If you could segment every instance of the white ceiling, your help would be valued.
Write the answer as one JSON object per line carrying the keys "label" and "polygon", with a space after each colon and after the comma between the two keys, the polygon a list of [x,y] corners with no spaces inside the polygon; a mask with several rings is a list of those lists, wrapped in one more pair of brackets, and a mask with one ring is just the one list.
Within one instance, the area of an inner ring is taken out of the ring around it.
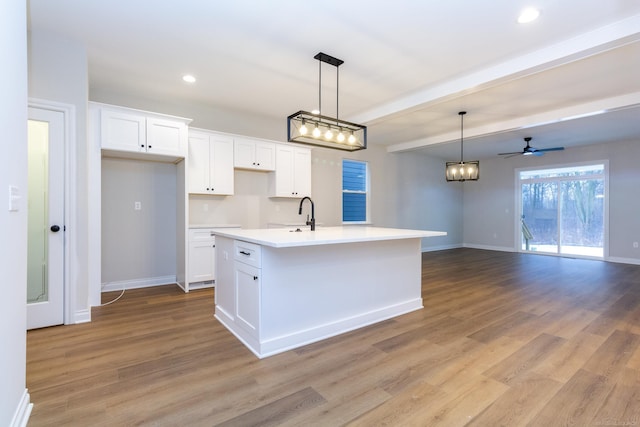
{"label": "white ceiling", "polygon": [[[498,152],[522,150],[525,136],[531,136],[533,147],[571,146],[640,137],[640,0],[493,0],[486,2],[463,0],[396,0],[392,2],[366,0],[208,0],[155,1],[149,0],[30,0],[30,29],[56,32],[85,42],[88,53],[90,90],[133,94],[152,99],[176,99],[283,121],[283,139],[288,114],[318,107],[318,62],[312,57],[321,51],[346,61],[340,68],[340,118],[368,125],[369,144],[385,144],[390,151],[414,150],[451,160],[459,160],[460,122],[458,111],[465,110],[465,159],[495,157]],[[335,115],[335,68],[324,64],[322,84],[323,115]],[[517,15],[527,6],[536,6],[542,12],[538,20],[528,24],[517,24]],[[180,79],[185,72],[197,76],[197,82],[191,86]]]}

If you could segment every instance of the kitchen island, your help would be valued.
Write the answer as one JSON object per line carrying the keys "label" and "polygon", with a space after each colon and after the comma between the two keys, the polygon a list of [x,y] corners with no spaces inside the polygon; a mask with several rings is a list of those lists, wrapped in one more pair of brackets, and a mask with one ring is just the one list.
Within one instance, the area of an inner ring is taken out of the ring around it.
{"label": "kitchen island", "polygon": [[421,241],[422,237],[443,236],[446,232],[351,226],[341,227],[321,227],[312,232],[307,228],[297,231],[290,229],[233,229],[216,231],[216,262],[215,317],[257,356],[262,358],[333,336],[422,308],[421,287]]}

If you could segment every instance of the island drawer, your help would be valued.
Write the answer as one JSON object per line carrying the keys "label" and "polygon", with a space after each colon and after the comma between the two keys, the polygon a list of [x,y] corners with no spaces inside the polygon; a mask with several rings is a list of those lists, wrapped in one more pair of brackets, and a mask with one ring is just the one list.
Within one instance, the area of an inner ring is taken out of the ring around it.
{"label": "island drawer", "polygon": [[261,268],[261,249],[260,245],[242,241],[236,240],[234,242],[234,259],[257,268]]}

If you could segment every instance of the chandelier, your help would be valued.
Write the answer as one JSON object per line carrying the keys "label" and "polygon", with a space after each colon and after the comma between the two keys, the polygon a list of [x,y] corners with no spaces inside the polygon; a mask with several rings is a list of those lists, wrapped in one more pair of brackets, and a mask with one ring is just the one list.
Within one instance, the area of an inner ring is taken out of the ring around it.
{"label": "chandelier", "polygon": [[[314,58],[319,62],[319,99],[317,112],[299,111],[287,117],[287,127],[288,141],[329,148],[351,151],[366,149],[367,145],[367,130],[365,126],[339,119],[339,105],[338,100],[339,96],[339,67],[344,61],[320,52]],[[336,67],[336,118],[322,115],[322,105],[321,101],[322,87],[322,63],[326,63]]]}
{"label": "chandelier", "polygon": [[479,179],[479,161],[471,161],[463,162],[463,118],[466,113],[464,110],[458,113],[461,119],[461,140],[460,138],[461,151],[460,162],[446,162],[446,181],[475,181]]}

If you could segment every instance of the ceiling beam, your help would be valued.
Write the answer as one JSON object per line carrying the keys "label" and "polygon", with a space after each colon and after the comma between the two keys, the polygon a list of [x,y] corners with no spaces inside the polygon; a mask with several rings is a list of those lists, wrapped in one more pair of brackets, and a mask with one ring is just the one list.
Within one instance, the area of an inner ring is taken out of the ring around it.
{"label": "ceiling beam", "polygon": [[502,84],[520,78],[575,61],[631,43],[640,41],[640,14],[638,14],[550,46],[477,71],[461,77],[455,78],[436,86],[432,86],[350,117],[349,120],[359,123],[364,123],[370,126],[397,115],[417,110],[431,104],[435,104]]}

